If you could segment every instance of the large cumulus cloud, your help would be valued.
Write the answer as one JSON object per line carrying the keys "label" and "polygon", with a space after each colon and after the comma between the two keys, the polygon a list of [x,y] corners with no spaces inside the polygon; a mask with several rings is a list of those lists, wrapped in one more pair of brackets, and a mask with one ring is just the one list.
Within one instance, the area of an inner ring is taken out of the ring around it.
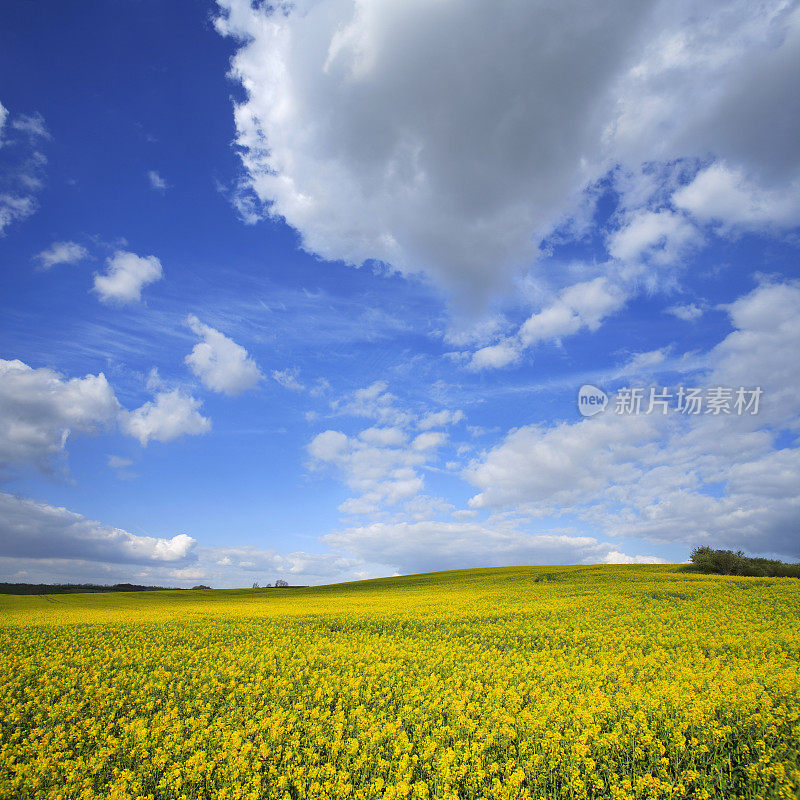
{"label": "large cumulus cloud", "polygon": [[[617,164],[633,171],[650,162],[693,161],[697,169],[716,162],[752,192],[781,193],[780,217],[793,220],[800,195],[800,161],[794,129],[799,114],[800,14],[796,3],[700,2],[693,0],[518,2],[514,0],[466,0],[460,3],[419,0],[324,0],[252,6],[249,0],[220,0],[219,31],[240,41],[231,69],[247,95],[234,111],[246,176],[239,206],[254,219],[260,203],[299,231],[308,251],[357,264],[376,258],[406,273],[425,273],[447,288],[476,298],[498,288],[514,270],[532,263],[540,241],[579,206],[582,193]],[[729,214],[738,222],[751,199],[745,197]],[[701,215],[721,212],[696,198],[692,198]]]}

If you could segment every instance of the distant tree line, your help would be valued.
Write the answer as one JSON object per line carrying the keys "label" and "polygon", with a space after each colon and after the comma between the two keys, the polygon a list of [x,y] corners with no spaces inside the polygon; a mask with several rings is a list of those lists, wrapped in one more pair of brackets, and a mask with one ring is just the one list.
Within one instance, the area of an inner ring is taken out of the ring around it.
{"label": "distant tree line", "polygon": [[252,589],[267,588],[300,588],[295,586],[290,586],[286,580],[281,579],[277,579],[274,584],[268,583],[265,587],[261,587],[257,581],[252,584]]}
{"label": "distant tree line", "polygon": [[800,578],[800,563],[787,563],[777,560],[744,556],[744,551],[716,550],[706,546],[694,548],[690,557],[690,564],[685,568],[690,571],[712,574],[755,577],[791,577]]}
{"label": "distant tree line", "polygon": [[17,583],[0,583],[0,594],[31,595],[81,593],[118,592],[127,592],[169,590],[169,587],[140,585],[125,583],[110,585],[80,584],[39,584]]}

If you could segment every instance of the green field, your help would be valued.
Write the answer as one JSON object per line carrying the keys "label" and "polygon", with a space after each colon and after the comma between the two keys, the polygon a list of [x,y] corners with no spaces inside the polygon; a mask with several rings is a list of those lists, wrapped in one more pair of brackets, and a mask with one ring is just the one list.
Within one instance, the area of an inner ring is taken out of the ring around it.
{"label": "green field", "polygon": [[578,566],[455,571],[294,590],[236,590],[0,597],[0,798],[263,798],[311,800],[318,798],[796,798],[800,784],[800,581],[691,575],[668,566]]}

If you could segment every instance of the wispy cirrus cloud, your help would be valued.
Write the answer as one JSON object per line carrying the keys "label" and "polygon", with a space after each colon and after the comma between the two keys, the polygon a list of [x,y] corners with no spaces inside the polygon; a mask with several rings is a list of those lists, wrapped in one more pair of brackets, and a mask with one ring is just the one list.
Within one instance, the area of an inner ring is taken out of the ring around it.
{"label": "wispy cirrus cloud", "polygon": [[40,268],[44,270],[48,270],[57,265],[64,264],[76,264],[86,259],[89,255],[88,250],[82,245],[78,243],[70,241],[55,241],[47,248],[38,253],[34,258]]}
{"label": "wispy cirrus cloud", "polygon": [[152,189],[161,192],[165,192],[170,186],[157,170],[148,170],[147,175],[148,181]]}
{"label": "wispy cirrus cloud", "polygon": [[4,168],[0,172],[0,236],[4,235],[13,223],[23,221],[34,213],[38,206],[37,196],[43,185],[44,168],[47,160],[40,146],[51,137],[40,114],[27,115],[23,114],[13,115],[0,103],[0,162]]}

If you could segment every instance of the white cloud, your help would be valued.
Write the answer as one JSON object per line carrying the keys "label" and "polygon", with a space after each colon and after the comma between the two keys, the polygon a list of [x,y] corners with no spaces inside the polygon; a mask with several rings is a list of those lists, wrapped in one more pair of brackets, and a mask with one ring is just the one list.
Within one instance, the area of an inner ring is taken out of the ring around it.
{"label": "white cloud", "polygon": [[[401,514],[413,519],[455,509],[442,499],[423,494],[425,487],[424,473],[439,471],[440,452],[448,443],[448,433],[434,429],[456,424],[464,419],[464,411],[447,409],[433,410],[402,407],[397,398],[389,392],[387,381],[379,381],[330,402],[334,414],[372,420],[376,423],[351,436],[339,430],[327,430],[315,435],[306,448],[311,458],[309,465],[312,469],[330,468],[356,496],[346,499],[339,507],[341,513],[367,515],[383,518],[388,514]],[[319,415],[307,416],[308,421],[315,421]]]}
{"label": "white cloud", "polygon": [[660,348],[655,350],[633,353],[626,362],[608,373],[608,379],[613,380],[621,378],[631,379],[635,377],[637,385],[641,384],[646,377],[651,377],[657,372],[659,367],[666,365],[669,348]]}
{"label": "white cloud", "polygon": [[185,361],[192,371],[208,389],[230,395],[237,395],[255,387],[263,376],[257,364],[244,348],[217,330],[200,322],[196,316],[190,315],[187,319],[187,323],[191,329],[201,340],[186,357]]}
{"label": "white cloud", "polygon": [[441,499],[421,495],[426,485],[421,471],[436,469],[440,449],[446,444],[448,436],[445,432],[431,429],[460,422],[465,417],[461,410],[413,411],[399,406],[398,399],[388,391],[388,382],[379,381],[331,402],[334,414],[374,420],[378,423],[349,436],[342,431],[328,430],[317,434],[308,445],[311,468],[329,467],[339,474],[347,486],[359,496],[346,499],[338,509],[347,514],[382,514],[401,502],[406,513],[419,516],[423,509],[443,508]]}
{"label": "white cloud", "polygon": [[250,546],[236,547],[212,547],[200,549],[198,567],[211,585],[218,586],[222,585],[249,586],[257,578],[263,587],[278,578],[286,579],[290,584],[302,584],[354,580],[376,577],[381,575],[361,560],[337,552],[327,553],[308,553],[300,551],[288,553],[281,553],[275,550]]}
{"label": "white cloud", "polygon": [[429,412],[417,423],[417,427],[421,430],[429,430],[435,427],[442,427],[460,422],[465,418],[463,411],[459,410],[451,411],[446,409],[438,412]]}
{"label": "white cloud", "polygon": [[13,119],[10,126],[15,130],[25,134],[32,140],[41,139],[48,139],[52,138],[46,127],[44,119],[38,112],[31,115],[22,114]]}
{"label": "white cloud", "polygon": [[154,393],[159,390],[166,388],[167,385],[160,375],[158,368],[154,366],[149,371],[145,380],[145,385],[147,390]]}
{"label": "white cloud", "polygon": [[500,445],[492,449],[466,471],[465,477],[482,491],[470,500],[470,508],[518,506],[537,514],[557,513],[559,508],[580,502],[601,492],[614,481],[635,479],[637,473],[631,464],[636,458],[639,450],[655,439],[658,433],[657,420],[650,416],[621,416],[608,412],[585,423],[561,423],[551,428],[535,425],[525,426],[510,432]]}
{"label": "white cloud", "polygon": [[638,211],[626,218],[622,226],[609,237],[608,250],[612,257],[629,265],[637,265],[646,261],[661,266],[678,265],[686,252],[702,243],[702,236],[696,227],[684,215],[668,210],[656,211]]}
{"label": "white cloud", "polygon": [[248,588],[256,580],[263,586],[279,578],[287,579],[290,584],[317,584],[374,578],[386,574],[386,568],[369,565],[358,559],[338,553],[310,553],[300,552],[284,553],[255,547],[221,548],[194,547],[192,558],[187,561],[136,563],[109,562],[72,558],[49,558],[40,554],[34,557],[0,557],[0,579],[11,581],[58,583],[74,582],[108,584],[128,582],[169,587],[190,587],[198,583],[216,588]]}
{"label": "white cloud", "polygon": [[313,386],[310,388],[309,393],[314,397],[319,397],[323,395],[331,389],[331,385],[327,379],[323,378],[318,378]]}
{"label": "white cloud", "polygon": [[707,543],[757,552],[795,555],[797,543],[793,533],[800,523],[800,497],[787,487],[800,485],[800,449],[795,446],[775,450],[775,438],[781,430],[795,436],[800,429],[800,406],[796,377],[800,372],[800,316],[800,287],[791,283],[765,284],[726,307],[736,329],[704,356],[704,373],[692,376],[692,386],[762,388],[763,394],[758,415],[616,415],[612,409],[591,419],[551,426],[526,426],[509,432],[503,441],[475,460],[465,472],[466,479],[481,490],[469,502],[475,509],[515,510],[537,515],[569,513],[581,516],[612,535],[638,537],[660,542]]}
{"label": "white cloud", "polygon": [[796,282],[764,283],[753,291],[725,307],[735,328],[713,351],[713,370],[709,379],[716,385],[761,387],[765,392],[759,416],[746,418],[752,425],[773,425],[778,429],[782,427],[799,428],[800,401],[797,390],[797,377],[800,373],[800,315],[796,312],[800,305],[800,285]]}
{"label": "white cloud", "polygon": [[160,260],[154,256],[141,257],[131,252],[118,251],[106,260],[106,273],[94,273],[94,288],[102,302],[110,303],[128,304],[140,301],[143,287],[162,278],[163,272]]}
{"label": "white cloud", "polygon": [[605,278],[601,277],[589,281],[575,284],[563,290],[555,302],[543,311],[530,317],[522,326],[518,335],[525,348],[547,340],[556,339],[576,333],[584,328],[593,331],[597,330],[606,317],[622,308],[627,298],[624,292]]}
{"label": "white cloud", "polygon": [[392,426],[405,426],[411,421],[412,415],[406,411],[398,408],[396,404],[396,397],[387,391],[388,385],[386,381],[377,381],[369,386],[355,391],[347,397],[332,401],[331,406],[334,413],[356,417],[374,419],[385,425]]}
{"label": "white cloud", "polygon": [[34,195],[22,196],[6,193],[0,193],[0,235],[4,234],[7,227],[14,222],[22,221],[32,215],[35,211],[37,207]]}
{"label": "white cloud", "polygon": [[610,564],[654,564],[667,563],[665,559],[655,556],[640,555],[632,556],[626,554],[618,550],[612,550],[607,553],[603,559],[603,563]]}
{"label": "white cloud", "polygon": [[704,310],[701,306],[691,303],[692,304],[674,305],[664,310],[668,313],[683,321],[690,322],[695,321],[703,316]]}
{"label": "white cloud", "polygon": [[800,180],[775,188],[763,188],[755,181],[746,177],[741,169],[733,168],[723,163],[715,163],[698,173],[691,183],[677,191],[671,198],[675,206],[689,212],[700,220],[718,222],[724,225],[755,229],[773,225],[777,227],[792,227],[800,224]]}
{"label": "white cloud", "polygon": [[68,436],[76,434],[93,434],[100,428],[113,422],[119,408],[116,397],[103,374],[68,379],[48,368],[34,369],[18,360],[8,361],[0,360],[0,466],[16,464],[31,463],[44,470],[49,468],[53,458],[63,452]]}
{"label": "white cloud", "polygon": [[751,167],[766,180],[781,180],[798,169],[798,154],[792,132],[798,112],[794,70],[800,50],[800,14],[796,5],[771,1],[757,6],[744,2],[695,3],[675,4],[666,2],[657,3],[636,61],[617,83],[616,111],[605,132],[630,159],[667,161],[685,156],[707,157],[709,153],[729,162]]}
{"label": "white cloud", "polygon": [[325,462],[334,462],[339,460],[346,452],[348,448],[349,440],[347,436],[343,433],[338,431],[329,430],[316,435],[308,447],[310,455],[317,460]]}
{"label": "white cloud", "polygon": [[439,447],[446,441],[447,437],[446,433],[431,431],[418,434],[411,443],[413,450],[421,451],[425,451]]}
{"label": "white cloud", "polygon": [[[623,42],[641,20],[640,4],[624,3],[602,9],[568,4],[550,11],[546,22],[528,7],[511,2],[475,2],[460,8],[417,2],[388,2],[379,6],[352,2],[326,2],[272,15],[235,0],[221,4],[227,15],[217,23],[222,32],[246,40],[234,59],[233,72],[248,88],[249,100],[236,108],[238,137],[256,194],[303,235],[304,246],[324,257],[358,263],[375,257],[409,273],[424,269],[449,287],[495,288],[509,270],[535,257],[534,236],[544,233],[563,212],[568,196],[581,188],[592,165],[580,163],[603,132],[595,118],[607,84],[617,71]],[[553,29],[564,29],[564,35],[554,38]],[[468,51],[471,59],[453,57]]]}
{"label": "white cloud", "polygon": [[309,444],[308,451],[312,458],[312,466],[319,467],[325,465],[332,467],[341,474],[346,485],[359,496],[349,498],[340,505],[340,511],[349,514],[376,514],[403,501],[418,497],[424,488],[424,480],[418,471],[431,459],[436,457],[436,451],[445,441],[446,435],[440,432],[427,431],[419,434],[409,443],[407,434],[398,427],[372,427],[361,431],[358,436],[350,437],[339,431],[329,430],[316,435]]}
{"label": "white cloud", "polygon": [[[231,70],[248,95],[234,113],[249,189],[269,210],[299,231],[305,248],[325,258],[359,264],[375,258],[407,273],[422,271],[460,294],[474,297],[504,286],[510,273],[535,261],[539,240],[585,204],[585,191],[617,164],[636,170],[643,164],[714,158],[747,176],[773,207],[780,192],[800,179],[800,162],[795,129],[800,112],[795,69],[800,53],[800,9],[781,0],[757,4],[619,0],[603,4],[572,0],[554,6],[502,0],[472,0],[459,4],[403,0],[369,3],[358,0],[325,0],[273,7],[244,0],[220,0],[219,31],[240,41]],[[650,208],[633,215],[610,244],[618,257],[667,263],[697,239],[690,222],[673,211]],[[249,203],[252,220],[258,204]]]}
{"label": "white cloud", "polygon": [[42,141],[50,138],[40,114],[11,117],[7,109],[0,104],[0,194],[0,236],[5,235],[7,229],[12,223],[22,221],[31,216],[37,209],[36,195],[43,185],[43,172],[47,159],[38,148]]}
{"label": "white cloud", "polygon": [[626,556],[618,551],[613,544],[601,542],[593,537],[554,533],[530,533],[520,530],[518,524],[506,522],[486,523],[424,520],[420,522],[374,523],[329,534],[322,539],[328,545],[353,555],[369,563],[384,564],[401,573],[407,573],[486,566],[592,563],[621,563],[615,559],[629,558],[637,563],[654,563],[661,560],[650,556],[647,561]]}
{"label": "white cloud", "polygon": [[447,329],[439,333],[446,343],[459,347],[475,347],[484,346],[500,338],[509,329],[509,322],[505,317],[495,314],[482,314],[477,319],[473,313],[466,313],[454,308],[455,313],[447,320]]}
{"label": "white cloud", "polygon": [[107,456],[107,461],[109,468],[115,472],[117,478],[121,480],[132,480],[139,477],[129,469],[135,464],[132,459],[112,454]]}
{"label": "white cloud", "polygon": [[473,353],[469,365],[470,369],[477,370],[492,368],[501,368],[518,361],[525,348],[532,347],[544,341],[557,340],[585,329],[593,332],[598,329],[606,317],[621,309],[627,301],[628,293],[605,277],[599,277],[588,281],[580,282],[564,288],[551,304],[531,316],[523,323],[515,337],[506,339],[496,344],[482,348]]}
{"label": "white cloud", "polygon": [[3,532],[0,542],[0,556],[7,558],[27,558],[70,559],[131,564],[155,564],[187,562],[193,558],[196,541],[186,534],[178,534],[169,539],[137,535],[89,520],[81,515],[62,508],[0,492],[0,528]]}
{"label": "white cloud", "polygon": [[132,466],[133,460],[115,455],[108,455],[108,465],[113,469],[117,470],[126,468]]}
{"label": "white cloud", "polygon": [[[343,513],[358,514],[370,514],[416,496],[424,489],[424,481],[416,470],[427,462],[423,449],[405,446],[406,437],[393,429],[370,428],[357,437],[349,437],[340,431],[328,430],[316,435],[307,448],[316,466],[328,465],[340,472],[349,488],[359,493],[360,497],[347,499],[339,508]],[[427,437],[433,434],[419,434]]]}
{"label": "white cloud", "polygon": [[156,170],[149,170],[147,173],[147,177],[150,185],[154,190],[162,192],[169,188],[168,184]]}
{"label": "white cloud", "polygon": [[293,391],[300,392],[306,389],[305,385],[299,381],[299,369],[295,367],[282,370],[273,370],[272,375],[273,379],[285,388]]}
{"label": "white cloud", "polygon": [[145,447],[149,441],[167,442],[185,435],[201,435],[211,430],[211,421],[200,414],[199,410],[201,402],[177,389],[170,391],[157,392],[153,401],[149,401],[133,411],[124,410],[120,412],[119,423],[122,431],[136,439]]}
{"label": "white cloud", "polygon": [[489,368],[501,368],[518,362],[521,356],[521,351],[519,345],[512,340],[508,340],[481,348],[473,353],[469,363],[469,368],[477,371]]}
{"label": "white cloud", "polygon": [[371,427],[360,432],[359,438],[369,444],[381,446],[401,446],[405,444],[407,440],[407,436],[403,431],[398,428],[388,427],[383,428],[377,427]]}
{"label": "white cloud", "polygon": [[87,258],[89,253],[86,248],[77,243],[69,241],[55,242],[48,248],[37,254],[34,258],[39,264],[41,268],[46,270],[60,264],[75,264]]}
{"label": "white cloud", "polygon": [[323,537],[330,550],[322,553],[289,552],[250,546],[203,547],[185,533],[169,539],[137,535],[90,520],[66,509],[0,492],[0,526],[6,534],[0,541],[0,579],[21,581],[117,583],[130,582],[170,586],[189,586],[200,583],[218,587],[249,586],[255,579],[263,585],[282,577],[292,584],[312,584],[364,579],[398,572],[409,573],[435,569],[526,564],[605,563],[654,563],[660,560],[651,556],[627,556],[614,546],[591,537],[554,532],[525,533],[512,523],[440,522],[429,520],[395,523],[379,523],[346,529]]}

